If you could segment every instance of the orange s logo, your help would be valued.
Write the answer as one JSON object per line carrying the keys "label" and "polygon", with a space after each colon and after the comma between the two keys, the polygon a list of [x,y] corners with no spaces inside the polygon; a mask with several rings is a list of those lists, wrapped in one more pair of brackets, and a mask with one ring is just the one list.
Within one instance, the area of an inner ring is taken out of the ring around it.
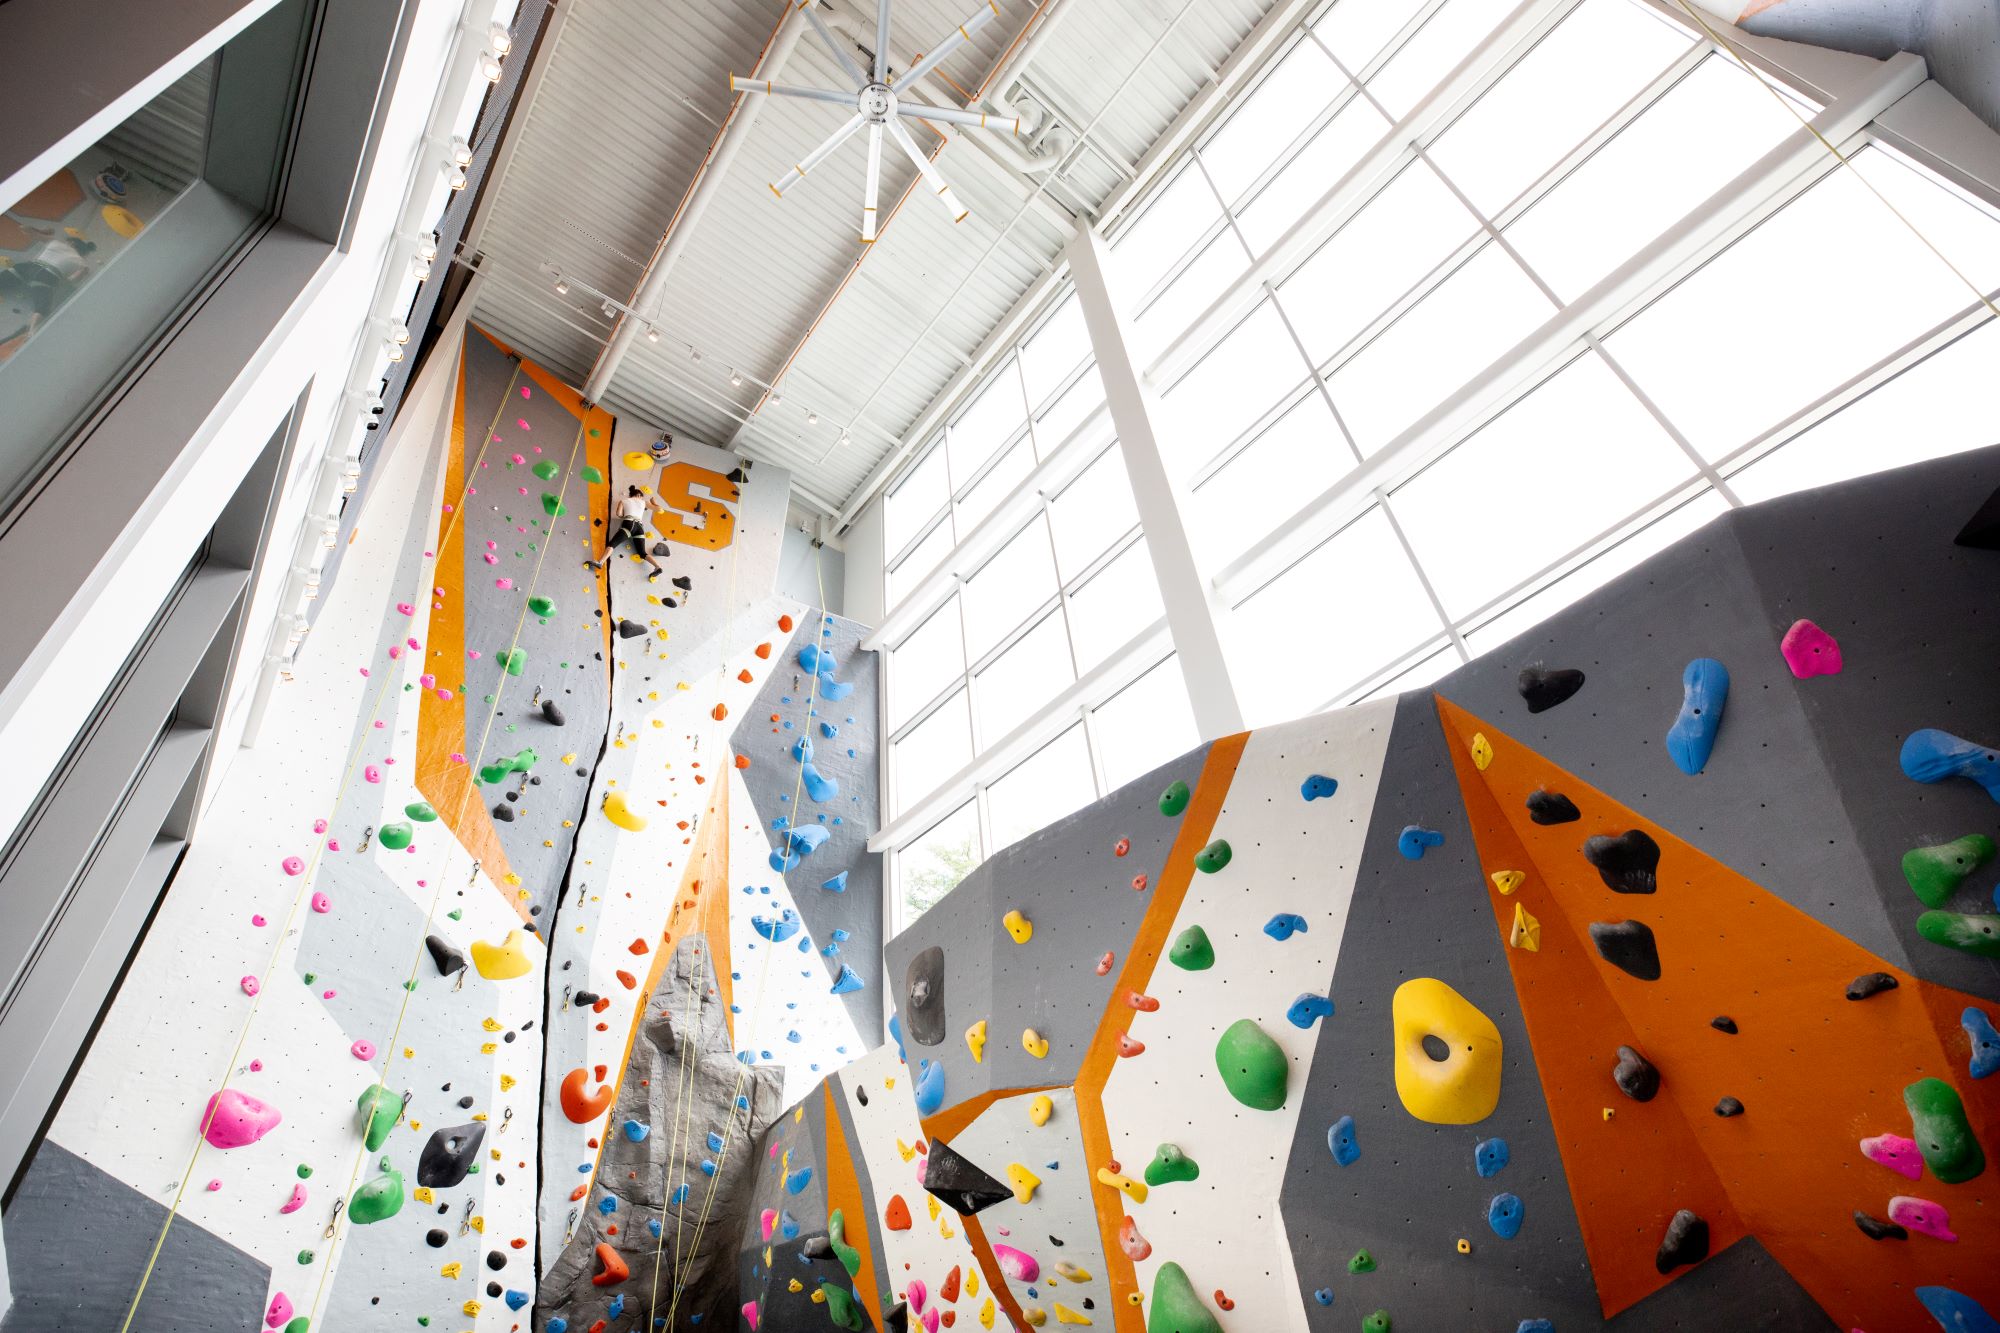
{"label": "orange s logo", "polygon": [[[714,551],[724,549],[733,541],[734,515],[727,505],[740,499],[740,489],[724,475],[688,462],[672,462],[662,469],[658,482],[658,497],[667,508],[654,514],[653,527],[666,540]],[[695,494],[699,487],[706,495]]]}

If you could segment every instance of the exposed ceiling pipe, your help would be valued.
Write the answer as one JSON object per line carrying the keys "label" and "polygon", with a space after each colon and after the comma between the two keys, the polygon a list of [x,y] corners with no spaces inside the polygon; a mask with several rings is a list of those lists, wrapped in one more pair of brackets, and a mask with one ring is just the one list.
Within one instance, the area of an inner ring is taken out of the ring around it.
{"label": "exposed ceiling pipe", "polygon": [[[670,275],[708,204],[716,197],[734,159],[756,121],[766,99],[739,95],[702,165],[665,230],[652,259],[627,305],[633,312],[654,309],[661,299]],[[760,80],[777,78],[807,27],[802,13],[817,0],[787,0],[786,10],[760,58],[753,77]],[[582,397],[594,404],[602,399],[631,344],[641,331],[642,322],[630,314],[621,315],[585,386]]]}

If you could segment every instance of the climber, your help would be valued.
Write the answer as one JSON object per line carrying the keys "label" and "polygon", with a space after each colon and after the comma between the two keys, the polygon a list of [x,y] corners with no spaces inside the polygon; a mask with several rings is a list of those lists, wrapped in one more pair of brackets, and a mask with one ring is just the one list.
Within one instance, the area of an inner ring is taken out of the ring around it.
{"label": "climber", "polygon": [[599,560],[584,560],[585,566],[594,571],[601,569],[621,542],[629,540],[633,551],[653,567],[647,581],[656,580],[665,570],[649,549],[645,522],[649,509],[664,509],[666,505],[655,495],[645,495],[637,485],[630,485],[625,496],[616,502],[617,529],[607,538],[604,557]]}

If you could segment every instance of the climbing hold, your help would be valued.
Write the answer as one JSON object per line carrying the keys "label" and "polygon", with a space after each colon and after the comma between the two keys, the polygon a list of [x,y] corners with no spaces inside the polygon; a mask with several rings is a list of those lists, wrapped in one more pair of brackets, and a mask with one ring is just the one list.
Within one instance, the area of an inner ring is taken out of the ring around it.
{"label": "climbing hold", "polygon": [[1856,977],[1846,988],[1845,998],[1850,1001],[1864,1000],[1882,992],[1897,989],[1899,984],[1894,976],[1885,972],[1875,972]]}
{"label": "climbing hold", "polygon": [[1178,1263],[1169,1261],[1161,1265],[1155,1275],[1146,1324],[1147,1333],[1222,1333],[1222,1325],[1203,1303],[1187,1274]]}
{"label": "climbing hold", "polygon": [[1573,696],[1585,682],[1584,672],[1575,669],[1530,667],[1522,670],[1517,677],[1517,689],[1525,701],[1531,714],[1537,714],[1557,706]]}
{"label": "climbing hold", "polygon": [[1490,1199],[1487,1214],[1487,1222],[1494,1233],[1502,1239],[1512,1240],[1517,1235],[1523,1222],[1524,1212],[1522,1201],[1513,1193],[1502,1193]]}
{"label": "climbing hold", "polygon": [[1525,872],[1514,870],[1503,870],[1491,874],[1490,879],[1502,896],[1511,896],[1526,880]]}
{"label": "climbing hold", "polygon": [[1642,830],[1635,829],[1617,836],[1598,835],[1587,840],[1582,849],[1583,854],[1597,870],[1606,886],[1616,892],[1628,894],[1651,894],[1657,890],[1656,873],[1661,853],[1658,844]]}
{"label": "climbing hold", "polygon": [[607,793],[602,803],[603,814],[616,826],[634,832],[643,831],[647,825],[647,819],[631,808],[622,792],[614,790]]}
{"label": "climbing hold", "polygon": [[1313,1296],[1318,1304],[1324,1307],[1329,1307],[1333,1304],[1334,1294],[1331,1288],[1324,1287],[1314,1289]]}
{"label": "climbing hold", "polygon": [[1900,765],[1907,776],[1919,782],[1934,783],[1953,777],[1961,777],[1979,783],[1995,801],[2000,801],[2000,753],[1937,729],[1927,728],[1911,733],[1900,749]]}
{"label": "climbing hold", "polygon": [[934,1115],[943,1105],[945,1094],[945,1076],[942,1063],[938,1061],[924,1061],[915,1080],[913,1094],[920,1116]]}
{"label": "climbing hold", "polygon": [[1666,747],[1671,759],[1684,774],[1693,775],[1701,773],[1709,759],[1720,728],[1727,700],[1730,682],[1729,673],[1722,663],[1712,658],[1696,658],[1687,665],[1682,678],[1684,697],[1680,712],[1666,735]]}
{"label": "climbing hold", "polygon": [[302,1182],[293,1186],[291,1193],[286,1202],[279,1208],[280,1214],[292,1214],[304,1206],[308,1199],[307,1187]]}
{"label": "climbing hold", "polygon": [[1040,1178],[1032,1173],[1026,1166],[1020,1163],[1012,1163],[1007,1168],[1007,1176],[1016,1202],[1022,1204],[1030,1203],[1036,1189],[1041,1183]]}
{"label": "climbing hold", "polygon": [[884,1214],[884,1226],[891,1231],[909,1231],[914,1223],[907,1203],[898,1192],[891,1195]]}
{"label": "climbing hold", "polygon": [[543,700],[540,711],[542,718],[550,724],[559,727],[566,724],[566,717],[553,698]]}
{"label": "climbing hold", "polygon": [[825,891],[836,893],[846,893],[849,871],[843,870],[827,880],[823,881],[820,887]]}
{"label": "climbing hold", "polygon": [[1034,1058],[1039,1059],[1045,1058],[1049,1050],[1049,1042],[1033,1028],[1026,1028],[1022,1036],[1022,1045],[1024,1050]]}
{"label": "climbing hold", "polygon": [[1226,1088],[1237,1101],[1252,1108],[1270,1111],[1280,1109],[1285,1103],[1290,1062],[1281,1046],[1250,1018],[1238,1019],[1223,1033],[1217,1044],[1215,1054],[1217,1067]]}
{"label": "climbing hold", "polygon": [[1617,1048],[1617,1062],[1613,1071],[1613,1079],[1621,1092],[1634,1101],[1649,1102],[1657,1095],[1661,1080],[1657,1069],[1633,1047],[1622,1045]]}
{"label": "climbing hold", "polygon": [[1628,920],[1613,923],[1591,922],[1588,928],[1593,944],[1604,961],[1643,981],[1657,981],[1662,973],[1656,939],[1651,929],[1643,922]]}
{"label": "climbing hold", "polygon": [[413,830],[409,824],[398,822],[384,825],[378,829],[377,838],[382,847],[391,850],[401,850],[409,846],[413,837]]}
{"label": "climbing hold", "polygon": [[600,1243],[595,1246],[594,1255],[598,1269],[592,1278],[593,1285],[599,1287],[613,1286],[630,1278],[629,1265],[610,1244]]}
{"label": "climbing hold", "polygon": [[1186,782],[1177,780],[1167,787],[1159,799],[1159,808],[1162,815],[1169,817],[1177,816],[1184,812],[1189,803],[1191,794]]}
{"label": "climbing hold", "polygon": [[259,994],[261,985],[257,978],[251,975],[246,975],[239,979],[239,987],[245,995],[253,997]]}
{"label": "climbing hold", "polygon": [[849,965],[843,963],[834,983],[828,993],[836,995],[850,994],[865,989],[865,982],[861,975],[853,970]]}
{"label": "climbing hold", "polygon": [[760,914],[752,914],[751,921],[753,928],[759,936],[773,943],[784,942],[798,932],[801,922],[795,910],[787,906],[777,917],[767,917]]}
{"label": "climbing hold", "polygon": [[1840,646],[1832,635],[1808,619],[1801,619],[1794,622],[1781,639],[1780,652],[1793,675],[1800,679],[1839,673],[1843,667]]}
{"label": "climbing hold", "polygon": [[1352,1164],[1360,1156],[1355,1123],[1351,1115],[1343,1115],[1329,1127],[1327,1135],[1328,1147],[1336,1162],[1343,1167]]}
{"label": "climbing hold", "polygon": [[1923,1171],[1922,1160],[1914,1140],[1903,1136],[1885,1133],[1860,1140],[1859,1147],[1865,1157],[1912,1180],[1920,1179]]}
{"label": "climbing hold", "polygon": [[1709,1228],[1707,1222],[1690,1210],[1680,1209],[1671,1219],[1656,1253],[1656,1269],[1662,1276],[1677,1267],[1699,1263],[1707,1256],[1709,1244]]}
{"label": "climbing hold", "polygon": [[1403,857],[1410,860],[1420,860],[1427,849],[1443,845],[1444,840],[1443,833],[1412,824],[1404,827],[1398,836],[1397,849]]}
{"label": "climbing hold", "polygon": [[1719,1099],[1714,1109],[1714,1114],[1722,1118],[1731,1118],[1742,1115],[1745,1109],[1743,1103],[1733,1096],[1725,1096]]}
{"label": "climbing hold", "polygon": [[[1496,1108],[1500,1090],[1503,1045],[1498,1029],[1486,1015],[1441,979],[1416,977],[1399,985],[1392,998],[1394,1080],[1399,1099],[1410,1114],[1424,1122],[1438,1124],[1472,1124],[1484,1119]],[[1425,1038],[1435,1038],[1445,1049],[1443,1057],[1432,1057]]]}
{"label": "climbing hold", "polygon": [[1358,1251],[1348,1260],[1347,1268],[1350,1274],[1363,1274],[1376,1271],[1377,1265],[1369,1251],[1365,1249]]}
{"label": "climbing hold", "polygon": [[1033,936],[1033,922],[1017,909],[1011,909],[1002,917],[1002,924],[1015,944],[1026,944]]}
{"label": "climbing hold", "polygon": [[627,639],[645,636],[648,632],[647,627],[631,620],[622,618],[617,622],[616,630],[620,638]]}
{"label": "climbing hold", "polygon": [[[534,616],[545,618],[556,614],[558,608],[555,599],[546,595],[531,595],[527,600],[528,609]],[[548,702],[544,703],[544,712],[547,712]]]}
{"label": "climbing hold", "polygon": [[1494,756],[1492,746],[1483,733],[1475,732],[1469,745],[1469,752],[1476,769],[1483,772],[1490,766]]}
{"label": "climbing hold", "polygon": [[1339,787],[1336,779],[1316,774],[1305,779],[1301,786],[1302,797],[1308,802],[1333,796]]}
{"label": "climbing hold", "polygon": [[1971,1045],[1969,1073],[1973,1079],[1983,1079],[2000,1070],[2000,1034],[1989,1015],[1979,1008],[1969,1006],[1962,1012],[1961,1023]]}
{"label": "climbing hold", "polygon": [[508,675],[519,677],[523,672],[527,658],[525,650],[515,647],[507,650],[495,659]]}
{"label": "climbing hold", "polygon": [[1904,854],[1901,863],[1902,872],[1914,893],[1928,908],[1943,908],[1969,875],[1993,856],[1996,844],[1986,835],[1974,833],[1943,844],[1915,848]]}
{"label": "climbing hold", "polygon": [[965,1038],[968,1049],[976,1063],[983,1063],[983,1049],[987,1039],[987,1020],[981,1019],[966,1029]]}
{"label": "climbing hold", "polygon": [[1146,1184],[1150,1187],[1157,1187],[1167,1183],[1187,1182],[1198,1178],[1200,1171],[1198,1164],[1173,1143],[1162,1143],[1156,1148],[1156,1152],[1143,1173]]}
{"label": "climbing hold", "polygon": [[1115,1172],[1108,1167],[1098,1167],[1095,1176],[1096,1180],[1100,1183],[1119,1190],[1139,1204],[1145,1203],[1150,1189],[1143,1182]]}
{"label": "climbing hold", "polygon": [[402,1098],[384,1086],[378,1084],[365,1089],[357,1100],[357,1113],[367,1150],[371,1152],[378,1151],[387,1140],[403,1112],[404,1103]]}
{"label": "climbing hold", "polygon": [[1921,913],[1916,922],[1918,934],[1932,943],[1954,948],[1979,957],[1993,959],[2000,958],[2000,915],[1959,913],[1934,910]]}
{"label": "climbing hold", "polygon": [[1719,1015],[1710,1020],[1710,1026],[1716,1030],[1732,1035],[1737,1035],[1739,1031],[1738,1026],[1733,1018],[1727,1015]]}
{"label": "climbing hold", "polygon": [[532,970],[533,964],[525,946],[524,933],[518,930],[510,930],[498,945],[475,940],[470,947],[474,967],[482,977],[491,980],[504,980],[517,978],[528,974]]}
{"label": "climbing hold", "polygon": [[921,1046],[936,1046],[945,1040],[946,1028],[944,985],[945,957],[941,946],[931,946],[921,951],[912,959],[905,971],[903,1016],[905,1036],[908,1040]]}
{"label": "climbing hold", "polygon": [[[1916,1287],[1914,1293],[1934,1320],[1948,1333],[2000,1333],[2000,1323],[1973,1298],[1950,1288],[1938,1286]],[[1960,544],[1972,544],[1965,542],[1961,533]]]}
{"label": "climbing hold", "polygon": [[1296,998],[1286,1012],[1287,1021],[1301,1029],[1310,1029],[1318,1019],[1333,1015],[1335,1011],[1334,1004],[1329,998],[1306,992]]}
{"label": "climbing hold", "polygon": [[1046,1124],[1050,1118],[1053,1110],[1053,1101],[1047,1095],[1038,1095],[1029,1103],[1029,1117],[1033,1126],[1040,1127]]}
{"label": "climbing hold", "polygon": [[1538,788],[1526,798],[1525,804],[1532,822],[1546,826],[1575,822],[1581,818],[1580,810],[1565,794]]}
{"label": "climbing hold", "polygon": [[1944,1206],[1934,1202],[1909,1196],[1895,1196],[1890,1199],[1887,1211],[1890,1221],[1910,1231],[1954,1243],[1958,1238],[1950,1228],[1949,1214]]}
{"label": "climbing hold", "polygon": [[1026,1252],[1009,1245],[995,1244],[993,1250],[995,1259],[1002,1272],[1010,1281],[1033,1282],[1041,1275],[1040,1262]]}
{"label": "climbing hold", "polygon": [[1110,951],[1106,951],[1099,959],[1094,969],[1097,975],[1102,976],[1108,975],[1112,968],[1114,961],[1114,954]]}
{"label": "climbing hold", "polygon": [[419,1185],[435,1189],[454,1187],[463,1182],[477,1164],[479,1151],[485,1136],[485,1123],[474,1122],[433,1131],[420,1154],[416,1175]]}
{"label": "climbing hold", "polygon": [[1474,1160],[1476,1173],[1483,1178],[1490,1178],[1506,1167],[1511,1159],[1511,1151],[1506,1139],[1496,1137],[1483,1140],[1475,1145]]}
{"label": "climbing hold", "polygon": [[1362,1323],[1362,1333],[1390,1333],[1392,1325],[1390,1314],[1384,1309],[1378,1309],[1365,1318]]}
{"label": "climbing hold", "polygon": [[1293,934],[1307,932],[1308,924],[1302,916],[1292,913],[1279,913],[1272,916],[1263,927],[1263,933],[1275,940],[1282,942],[1291,938]]}
{"label": "climbing hold", "polygon": [[1216,839],[1195,854],[1194,861],[1196,868],[1204,873],[1216,873],[1228,865],[1232,857],[1232,849],[1226,840]]}
{"label": "climbing hold", "polygon": [[225,1087],[208,1098],[202,1122],[202,1136],[211,1146],[221,1149],[232,1149],[254,1143],[275,1128],[282,1118],[277,1109],[257,1098],[237,1089]]}
{"label": "climbing hold", "polygon": [[347,1212],[350,1222],[364,1225],[384,1220],[397,1214],[404,1203],[406,1190],[403,1176],[393,1167],[389,1158],[383,1157],[379,1165],[379,1173],[361,1186],[349,1202]]}
{"label": "climbing hold", "polygon": [[1129,1216],[1124,1216],[1117,1234],[1119,1246],[1127,1257],[1135,1261],[1142,1261],[1151,1255],[1152,1247],[1139,1231],[1135,1221]]}
{"label": "climbing hold", "polygon": [[426,801],[418,801],[405,805],[404,810],[407,817],[418,822],[435,822],[439,817],[435,809]]}
{"label": "climbing hold", "polygon": [[650,1135],[651,1126],[643,1122],[628,1119],[623,1124],[621,1128],[629,1141],[636,1143],[645,1141]]}
{"label": "climbing hold", "polygon": [[587,1071],[579,1066],[567,1074],[560,1085],[559,1098],[563,1112],[572,1123],[583,1124],[591,1122],[604,1113],[616,1091],[609,1084],[601,1084],[594,1093],[586,1090]]}
{"label": "climbing hold", "polygon": [[1200,925],[1194,924],[1183,930],[1176,938],[1169,951],[1169,961],[1176,966],[1189,971],[1206,970],[1214,965],[1215,955],[1210,940]]}
{"label": "climbing hold", "polygon": [[1510,947],[1532,952],[1539,952],[1541,939],[1541,926],[1539,920],[1527,912],[1524,905],[1517,901],[1509,939]]}
{"label": "climbing hold", "polygon": [[1903,1227],[1890,1222],[1881,1221],[1862,1211],[1857,1210],[1853,1214],[1853,1218],[1858,1228],[1872,1240],[1908,1240],[1908,1231]]}
{"label": "climbing hold", "polygon": [[1937,1179],[1947,1184],[1960,1184],[1979,1176],[1985,1168],[1985,1158],[1957,1092],[1948,1084],[1936,1078],[1923,1078],[1905,1087],[1904,1101],[1913,1123],[1912,1134],[1926,1164]]}

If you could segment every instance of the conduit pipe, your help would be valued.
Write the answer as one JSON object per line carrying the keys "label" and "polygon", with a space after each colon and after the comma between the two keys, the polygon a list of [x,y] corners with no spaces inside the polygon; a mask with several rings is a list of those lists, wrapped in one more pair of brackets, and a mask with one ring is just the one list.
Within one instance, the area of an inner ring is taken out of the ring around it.
{"label": "conduit pipe", "polygon": [[[670,220],[653,257],[627,306],[633,311],[651,310],[660,300],[673,269],[688,243],[703,213],[716,196],[738,151],[756,122],[767,98],[738,95],[729,115],[674,216]],[[799,0],[789,5],[751,77],[760,80],[776,79],[806,30],[804,10],[818,0]],[[584,387],[583,398],[593,404],[601,401],[626,353],[642,327],[630,312],[622,314]]]}

